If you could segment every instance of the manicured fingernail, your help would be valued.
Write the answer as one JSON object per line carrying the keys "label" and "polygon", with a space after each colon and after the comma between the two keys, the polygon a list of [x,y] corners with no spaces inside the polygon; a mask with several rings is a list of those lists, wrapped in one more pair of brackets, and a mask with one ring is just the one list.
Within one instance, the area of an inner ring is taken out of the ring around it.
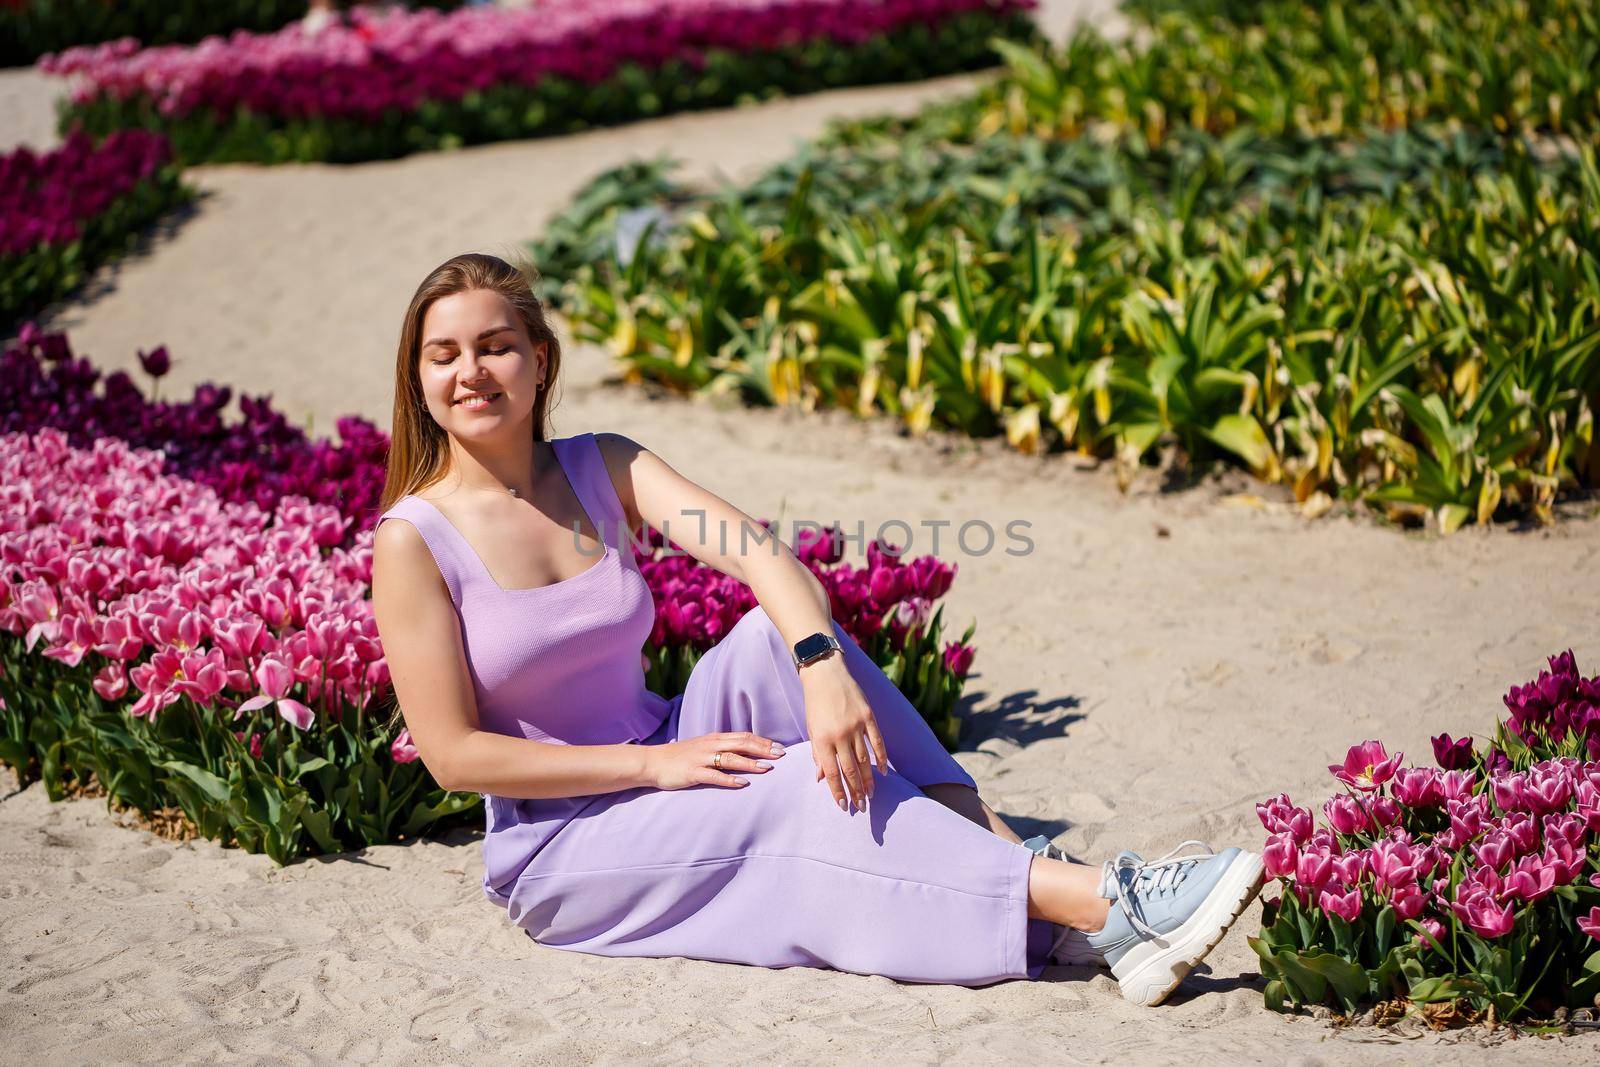
{"label": "manicured fingernail", "polygon": [[764,770],[770,770],[773,765],[764,761],[758,761],[758,766]]}
{"label": "manicured fingernail", "polygon": [[842,811],[848,812],[848,808],[844,799],[840,798],[838,801],[839,806]]}
{"label": "manicured fingernail", "polygon": [[780,743],[774,742],[771,745],[771,755],[781,755],[785,750],[784,746]]}

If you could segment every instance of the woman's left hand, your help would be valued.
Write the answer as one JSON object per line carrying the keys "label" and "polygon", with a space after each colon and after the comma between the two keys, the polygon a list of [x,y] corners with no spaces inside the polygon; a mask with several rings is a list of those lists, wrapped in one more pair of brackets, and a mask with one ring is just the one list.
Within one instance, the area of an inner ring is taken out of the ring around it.
{"label": "woman's left hand", "polygon": [[861,807],[876,789],[871,758],[874,753],[880,770],[888,767],[887,749],[868,701],[844,663],[841,652],[837,651],[800,669],[808,733],[819,780],[826,778],[839,806],[848,812],[846,787]]}

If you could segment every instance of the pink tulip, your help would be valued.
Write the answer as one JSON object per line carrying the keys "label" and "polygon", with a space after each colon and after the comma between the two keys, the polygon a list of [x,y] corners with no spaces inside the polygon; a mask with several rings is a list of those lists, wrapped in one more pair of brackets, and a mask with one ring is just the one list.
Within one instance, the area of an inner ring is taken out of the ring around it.
{"label": "pink tulip", "polygon": [[1447,801],[1446,807],[1452,829],[1455,833],[1458,844],[1463,844],[1478,836],[1484,829],[1487,812],[1487,798],[1479,795],[1470,799]]}
{"label": "pink tulip", "polygon": [[1586,865],[1586,855],[1581,846],[1576,846],[1559,837],[1549,835],[1541,859],[1554,872],[1554,885],[1568,885],[1576,881]]}
{"label": "pink tulip", "polygon": [[1513,908],[1509,905],[1498,906],[1486,898],[1479,898],[1469,904],[1453,903],[1452,907],[1458,917],[1474,932],[1485,938],[1498,938],[1510,932],[1514,925]]}
{"label": "pink tulip", "polygon": [[1529,809],[1537,814],[1552,812],[1566,807],[1572,796],[1572,787],[1567,775],[1556,769],[1535,767],[1528,772],[1523,792],[1523,798]]}
{"label": "pink tulip", "polygon": [[1380,741],[1370,740],[1349,748],[1342,765],[1330,765],[1329,770],[1337,779],[1354,788],[1363,791],[1373,791],[1392,778],[1403,757],[1400,752],[1390,757]]}
{"label": "pink tulip", "polygon": [[1359,917],[1361,909],[1361,894],[1359,889],[1352,889],[1342,893],[1324,889],[1318,896],[1318,903],[1322,910],[1339,916],[1349,922],[1353,922]]}
{"label": "pink tulip", "polygon": [[1516,846],[1510,835],[1502,831],[1495,831],[1484,837],[1480,843],[1473,845],[1472,849],[1480,864],[1490,869],[1501,870],[1511,863],[1516,854]]}
{"label": "pink tulip", "polygon": [[419,758],[419,754],[408,729],[402,729],[397,735],[391,745],[391,755],[394,763],[409,763]]}
{"label": "pink tulip", "polygon": [[1473,795],[1478,779],[1472,772],[1464,770],[1445,771],[1439,778],[1440,793],[1446,802],[1464,800]]}
{"label": "pink tulip", "polygon": [[1505,816],[1499,824],[1511,838],[1519,855],[1531,852],[1537,849],[1539,841],[1539,829],[1532,815],[1524,813],[1516,813]]}
{"label": "pink tulip", "polygon": [[1330,825],[1338,832],[1347,836],[1358,834],[1366,830],[1370,824],[1367,812],[1360,801],[1349,795],[1338,795],[1329,799],[1324,806],[1324,813]]}
{"label": "pink tulip", "polygon": [[1371,848],[1371,867],[1377,881],[1388,888],[1395,889],[1416,883],[1419,858],[1407,843],[1388,841],[1379,841]]}
{"label": "pink tulip", "polygon": [[1438,771],[1421,768],[1401,768],[1396,771],[1393,779],[1392,796],[1401,804],[1410,808],[1442,806],[1445,798],[1442,789],[1442,775]]}
{"label": "pink tulip", "polygon": [[129,688],[129,683],[126,667],[121,663],[113,662],[100,669],[94,677],[91,684],[96,693],[105,701],[114,701],[124,696]]}
{"label": "pink tulip", "polygon": [[1296,860],[1296,881],[1313,890],[1320,889],[1328,884],[1332,877],[1333,870],[1332,866],[1333,854],[1327,850],[1307,847],[1301,850]]}
{"label": "pink tulip", "polygon": [[1297,857],[1296,843],[1291,833],[1286,831],[1277,833],[1269,837],[1263,849],[1263,862],[1268,877],[1292,877],[1296,869]]}
{"label": "pink tulip", "polygon": [[1369,805],[1373,825],[1378,828],[1398,827],[1403,817],[1403,812],[1399,804],[1392,798],[1385,796],[1376,796],[1370,799]]}
{"label": "pink tulip", "polygon": [[1574,849],[1583,849],[1588,832],[1585,821],[1581,816],[1571,813],[1547,814],[1542,821],[1543,834],[1547,843],[1554,839],[1563,841]]}
{"label": "pink tulip", "polygon": [[254,674],[264,696],[269,700],[280,700],[287,696],[295,682],[295,675],[283,661],[275,655],[269,655],[262,658],[257,665]]}
{"label": "pink tulip", "polygon": [[1415,935],[1414,941],[1420,945],[1430,945],[1434,948],[1443,951],[1443,944],[1446,934],[1446,928],[1437,920],[1429,918],[1420,920],[1420,924],[1424,929]]}
{"label": "pink tulip", "polygon": [[279,713],[283,719],[302,731],[310,728],[315,720],[315,714],[310,708],[298,701],[288,698],[284,698],[275,702]]}
{"label": "pink tulip", "polygon": [[1600,906],[1591,907],[1587,914],[1578,916],[1576,922],[1579,930],[1596,940],[1600,940]]}
{"label": "pink tulip", "polygon": [[1332,858],[1334,881],[1346,887],[1358,885],[1370,867],[1371,854],[1365,850],[1357,850]]}
{"label": "pink tulip", "polygon": [[1390,903],[1394,907],[1396,915],[1402,920],[1416,919],[1421,913],[1427,901],[1427,896],[1419,887],[1413,884],[1394,889],[1390,897]]}
{"label": "pink tulip", "polygon": [[1530,903],[1549,893],[1556,884],[1556,869],[1539,856],[1529,855],[1517,861],[1505,877],[1503,891],[1506,896],[1522,900]]}
{"label": "pink tulip", "polygon": [[1286,794],[1280,794],[1256,805],[1257,816],[1270,834],[1289,832],[1297,844],[1307,842],[1312,832],[1314,823],[1311,809],[1294,807]]}

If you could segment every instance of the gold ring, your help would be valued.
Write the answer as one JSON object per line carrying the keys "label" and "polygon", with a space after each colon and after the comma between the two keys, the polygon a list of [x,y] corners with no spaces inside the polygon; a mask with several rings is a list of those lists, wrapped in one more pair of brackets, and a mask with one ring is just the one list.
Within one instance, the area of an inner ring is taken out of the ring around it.
{"label": "gold ring", "polygon": [[713,755],[713,768],[720,770],[721,768],[721,761],[723,753],[719,751]]}

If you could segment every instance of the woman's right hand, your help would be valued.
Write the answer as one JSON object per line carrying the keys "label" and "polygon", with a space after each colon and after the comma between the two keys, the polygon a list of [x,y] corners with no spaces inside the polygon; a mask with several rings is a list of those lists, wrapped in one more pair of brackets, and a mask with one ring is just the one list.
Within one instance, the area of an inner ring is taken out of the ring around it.
{"label": "woman's right hand", "polygon": [[[749,732],[718,732],[666,744],[647,746],[648,774],[657,788],[674,790],[705,783],[737,789],[748,784],[748,780],[727,772],[768,773],[773,764],[760,762],[764,758],[777,758],[783,755],[783,746],[769,739]],[[717,752],[724,753],[720,761],[721,771],[711,765]]]}

